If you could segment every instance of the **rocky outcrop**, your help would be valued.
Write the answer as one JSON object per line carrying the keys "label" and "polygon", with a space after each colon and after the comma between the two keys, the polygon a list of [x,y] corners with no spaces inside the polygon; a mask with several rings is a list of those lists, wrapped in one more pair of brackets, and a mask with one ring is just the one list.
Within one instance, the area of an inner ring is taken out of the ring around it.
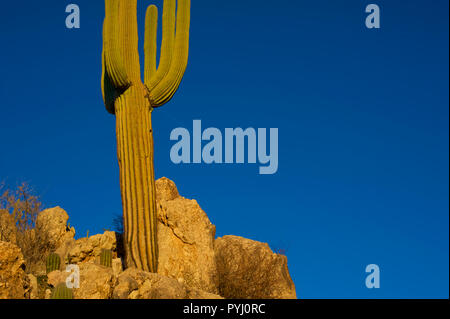
{"label": "rocky outcrop", "polygon": [[198,289],[186,287],[186,291],[188,299],[225,299],[219,295],[206,292]]}
{"label": "rocky outcrop", "polygon": [[[166,177],[156,181],[157,197],[159,259],[157,273],[150,273],[133,268],[124,269],[121,236],[114,232],[109,231],[86,238],[74,239],[75,230],[67,225],[68,215],[62,208],[58,207],[45,210],[39,214],[36,223],[39,227],[44,227],[50,238],[50,246],[54,246],[61,259],[61,268],[45,275],[45,265],[42,266],[44,273],[38,272],[26,275],[24,271],[24,260],[20,249],[12,243],[0,242],[0,298],[50,298],[52,289],[61,283],[65,283],[70,273],[65,271],[68,264],[77,265],[80,286],[72,289],[74,298],[79,299],[218,299],[226,298],[247,299],[296,298],[295,287],[290,277],[285,256],[274,254],[266,244],[235,236],[226,236],[215,240],[215,227],[196,201],[185,198],[179,195],[176,185]],[[110,267],[100,266],[100,255],[103,249],[111,250],[113,259]]]}
{"label": "rocky outcrop", "polygon": [[[116,281],[116,277],[112,268],[103,266],[89,262],[79,264],[79,288],[73,288],[73,295],[75,299],[110,299],[112,296],[113,288]],[[52,288],[61,283],[65,283],[68,277],[72,273],[58,270],[52,272],[47,275],[48,277],[47,284]]]}
{"label": "rocky outcrop", "polygon": [[135,269],[136,268],[130,268],[121,273],[118,279],[117,284],[114,289],[113,296],[116,299],[221,299],[220,296],[196,289],[191,289],[174,279],[154,273],[150,273]]}
{"label": "rocky outcrop", "polygon": [[66,246],[68,242],[72,242],[75,235],[75,229],[72,227],[71,229],[67,224],[69,217],[66,211],[60,207],[55,207],[44,210],[37,215],[36,224],[36,228],[42,230],[40,231],[45,232],[48,237],[49,242],[49,246],[53,247],[57,247],[60,249]]}
{"label": "rocky outcrop", "polygon": [[111,231],[107,231],[102,234],[98,234],[90,237],[81,238],[73,242],[73,243],[68,250],[67,257],[69,263],[80,263],[92,261],[98,259],[101,253],[102,249],[107,249],[112,251],[114,257],[117,257],[117,240],[118,236],[115,232]]}
{"label": "rocky outcrop", "polygon": [[218,293],[218,279],[214,256],[214,249],[215,227],[195,200],[190,200],[180,196],[174,183],[165,177],[156,181],[157,194],[158,222],[158,246],[159,250],[158,273],[174,279],[191,287],[214,294]]}
{"label": "rocky outcrop", "polygon": [[156,191],[156,200],[161,202],[165,202],[173,200],[179,197],[180,197],[178,190],[174,182],[169,179],[165,177],[163,177],[155,181]]}
{"label": "rocky outcrop", "polygon": [[56,287],[58,284],[66,282],[66,278],[71,274],[68,272],[59,270],[55,270],[47,274],[47,282],[48,286],[52,287]]}
{"label": "rocky outcrop", "polygon": [[215,252],[220,281],[219,286],[220,295],[232,299],[296,299],[296,293],[294,284],[289,274],[286,256],[280,255],[273,253],[267,244],[254,241],[240,237],[234,236],[225,236],[216,240],[215,245]]}
{"label": "rocky outcrop", "polygon": [[91,263],[84,263],[80,265],[80,288],[74,290],[74,299],[109,299],[112,297],[113,287],[116,279],[115,279],[112,268],[110,268],[95,264]]}
{"label": "rocky outcrop", "polygon": [[11,243],[0,241],[0,299],[24,299],[29,297],[29,288],[30,286],[29,279],[24,270],[25,268],[25,262],[20,248]]}
{"label": "rocky outcrop", "polygon": [[112,268],[114,276],[116,276],[116,277],[120,275],[121,272],[122,274],[123,268],[123,263],[121,258],[116,258],[112,260]]}
{"label": "rocky outcrop", "polygon": [[186,292],[182,284],[180,284],[177,280],[163,276],[154,273],[150,273],[138,270],[134,268],[131,268],[124,271],[118,278],[118,283],[114,290],[113,295],[115,299],[182,299],[186,298]]}

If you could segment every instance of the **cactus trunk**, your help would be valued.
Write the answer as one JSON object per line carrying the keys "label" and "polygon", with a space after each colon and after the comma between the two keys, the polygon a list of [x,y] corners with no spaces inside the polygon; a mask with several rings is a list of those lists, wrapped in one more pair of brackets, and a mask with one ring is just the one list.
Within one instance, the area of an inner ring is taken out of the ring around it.
{"label": "cactus trunk", "polygon": [[156,240],[157,236],[156,229],[156,192],[154,178],[153,153],[153,138],[151,120],[151,110],[145,97],[146,92],[144,87],[138,85],[131,88],[116,100],[116,127],[121,190],[124,220],[124,230],[126,261],[128,267],[136,267],[145,271],[156,272],[158,253]]}

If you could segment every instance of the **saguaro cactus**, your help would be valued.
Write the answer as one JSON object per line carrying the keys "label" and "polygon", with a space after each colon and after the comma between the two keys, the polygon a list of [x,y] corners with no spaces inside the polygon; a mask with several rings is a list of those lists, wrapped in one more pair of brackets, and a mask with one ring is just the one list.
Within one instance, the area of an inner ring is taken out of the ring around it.
{"label": "saguaro cactus", "polygon": [[66,285],[65,283],[59,283],[53,290],[50,299],[73,299],[73,294],[72,289],[69,289]]}
{"label": "saguaro cactus", "polygon": [[60,268],[61,261],[59,255],[55,253],[51,253],[47,258],[46,263],[46,272],[47,274],[53,271],[61,269]]}
{"label": "saguaro cactus", "polygon": [[108,267],[112,267],[112,251],[108,249],[102,249],[100,256],[100,264],[103,266]]}
{"label": "saguaro cactus", "polygon": [[190,20],[190,0],[168,0],[164,0],[162,31],[162,41],[159,65],[156,68],[157,36],[157,8],[153,5],[148,7],[146,14],[144,51],[145,51],[145,68],[144,81],[141,80],[138,49],[137,0],[105,0],[106,14],[103,33],[102,76],[102,92],[107,111],[116,115],[117,149],[120,172],[120,179],[124,224],[124,243],[127,267],[135,267],[147,271],[156,272],[158,255],[155,186],[153,159],[153,136],[151,121],[152,109],[162,106],[172,98],[179,86],[187,66],[188,56]]}

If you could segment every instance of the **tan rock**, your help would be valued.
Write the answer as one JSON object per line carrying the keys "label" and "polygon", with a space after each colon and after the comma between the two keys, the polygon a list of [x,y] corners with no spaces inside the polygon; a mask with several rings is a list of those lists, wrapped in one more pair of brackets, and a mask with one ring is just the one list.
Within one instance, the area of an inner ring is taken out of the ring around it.
{"label": "tan rock", "polygon": [[118,278],[118,283],[114,289],[113,296],[116,299],[183,299],[187,298],[187,292],[185,287],[176,280],[154,273],[150,273],[135,269],[136,268],[129,268],[122,273]]}
{"label": "tan rock", "polygon": [[50,299],[51,297],[52,292],[51,289],[46,289],[45,292],[45,299]]}
{"label": "tan rock", "polygon": [[113,273],[115,277],[119,276],[122,271],[123,273],[123,264],[121,259],[120,258],[116,258],[112,260],[112,265]]}
{"label": "tan rock", "polygon": [[73,238],[66,238],[54,252],[60,256],[61,260],[61,266],[63,266],[65,264],[69,264],[68,260],[68,256],[70,251],[75,244],[76,240]]}
{"label": "tan rock", "polygon": [[47,274],[47,284],[53,287],[56,287],[58,284],[67,282],[66,281],[66,279],[70,274],[69,272],[59,270],[53,271]]}
{"label": "tan rock", "polygon": [[165,177],[163,177],[155,181],[155,183],[157,192],[156,193],[156,197],[157,201],[168,201],[173,200],[179,197],[180,197],[176,186],[174,182],[169,179]]}
{"label": "tan rock", "polygon": [[[112,268],[106,267],[92,263],[81,263],[79,265],[80,287],[73,289],[74,299],[109,299],[112,293],[112,289],[115,282],[115,279]],[[47,282],[51,287],[56,287],[58,284],[65,283],[67,278],[71,273],[69,272],[57,270],[49,273],[47,276],[48,277]]]}
{"label": "tan rock", "polygon": [[157,192],[158,228],[158,246],[159,250],[158,269],[159,274],[178,280],[190,287],[217,294],[218,279],[214,256],[214,249],[215,227],[195,200],[190,200],[180,196],[174,183],[166,178],[162,178],[156,182]]}
{"label": "tan rock", "polygon": [[198,289],[195,289],[187,288],[187,298],[190,299],[224,299],[224,298],[218,295],[209,293]]}
{"label": "tan rock", "polygon": [[55,247],[59,247],[67,240],[73,239],[75,235],[75,228],[69,228],[67,224],[69,217],[66,211],[60,207],[55,207],[44,210],[38,214],[36,221],[36,227],[43,230],[47,231],[51,244]]}
{"label": "tan rock", "polygon": [[30,288],[29,294],[30,292],[30,299],[38,299],[39,297],[39,291],[37,278],[33,275],[31,274],[27,274]]}
{"label": "tan rock", "polygon": [[102,249],[109,249],[113,251],[113,257],[117,257],[116,249],[117,245],[116,233],[111,231],[105,231],[104,234],[99,234],[89,237],[79,239],[74,242],[69,249],[67,255],[68,263],[94,262],[100,256]]}
{"label": "tan rock", "polygon": [[117,283],[113,291],[113,298],[116,299],[128,299],[128,298],[131,293],[139,288],[139,285],[137,281],[134,277],[134,274],[131,269],[128,269],[126,274],[122,273],[118,278]]}
{"label": "tan rock", "polygon": [[0,241],[0,299],[24,299],[29,297],[28,290],[29,292],[29,279],[24,270],[25,268],[25,262],[20,248],[11,243]]}
{"label": "tan rock", "polygon": [[228,299],[296,299],[296,293],[294,284],[289,274],[286,256],[279,255],[273,253],[267,244],[254,241],[240,237],[234,236],[226,236],[215,240],[215,246],[216,258],[219,275],[219,290],[221,295]]}
{"label": "tan rock", "polygon": [[110,299],[113,291],[113,287],[115,283],[115,279],[112,268],[99,265],[91,263],[83,263],[79,265],[80,269],[80,288],[73,289],[74,299]]}

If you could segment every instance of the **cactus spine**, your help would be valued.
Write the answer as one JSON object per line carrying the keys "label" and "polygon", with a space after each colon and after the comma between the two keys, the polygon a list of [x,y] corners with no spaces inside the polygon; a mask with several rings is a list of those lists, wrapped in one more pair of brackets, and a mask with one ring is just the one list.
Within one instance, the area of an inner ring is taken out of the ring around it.
{"label": "cactus spine", "polygon": [[53,271],[61,269],[60,268],[60,264],[61,262],[59,254],[53,253],[47,257],[46,264],[46,270],[47,274]]}
{"label": "cactus spine", "polygon": [[61,283],[57,285],[53,290],[50,298],[53,299],[73,299],[73,296],[72,289],[67,288],[66,284],[65,283]]}
{"label": "cactus spine", "polygon": [[112,267],[112,251],[108,249],[102,249],[100,257],[100,264],[103,266],[108,267]]}
{"label": "cactus spine", "polygon": [[102,78],[102,91],[105,105],[108,112],[116,115],[117,150],[120,172],[120,180],[124,222],[124,243],[127,267],[134,267],[151,272],[156,272],[158,255],[156,225],[156,195],[153,158],[153,135],[151,121],[151,115],[154,108],[162,106],[170,100],[178,89],[187,65],[189,45],[190,11],[190,0],[172,0],[164,0],[161,54],[158,67],[156,67],[157,36],[157,8],[153,5],[148,7],[146,14],[144,51],[145,51],[145,66],[144,81],[141,80],[138,47],[137,12],[137,0],[105,0],[105,19],[103,29]]}

